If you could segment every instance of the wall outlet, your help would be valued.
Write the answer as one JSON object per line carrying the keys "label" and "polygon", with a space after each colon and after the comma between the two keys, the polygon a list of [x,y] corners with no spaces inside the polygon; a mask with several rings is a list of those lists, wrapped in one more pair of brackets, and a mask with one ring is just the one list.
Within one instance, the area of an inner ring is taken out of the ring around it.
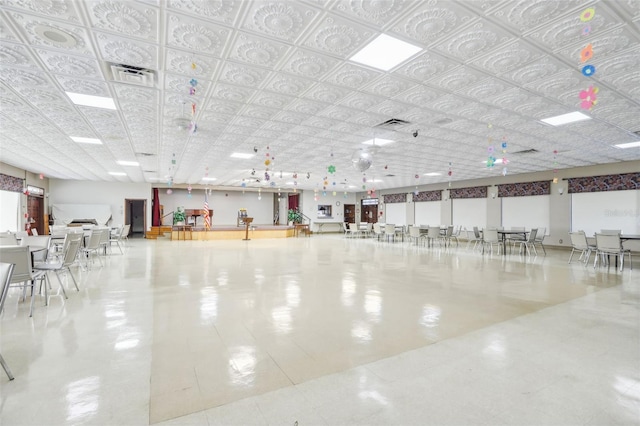
{"label": "wall outlet", "polygon": [[559,243],[562,244],[563,242],[563,240],[561,239],[559,239]]}

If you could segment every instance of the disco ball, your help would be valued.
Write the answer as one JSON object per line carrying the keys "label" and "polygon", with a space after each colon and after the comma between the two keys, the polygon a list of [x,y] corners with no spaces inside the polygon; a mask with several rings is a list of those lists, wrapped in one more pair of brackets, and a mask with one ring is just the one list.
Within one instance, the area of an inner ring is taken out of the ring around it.
{"label": "disco ball", "polygon": [[367,149],[358,149],[353,153],[351,160],[354,168],[360,172],[363,172],[370,168],[373,162],[373,152]]}

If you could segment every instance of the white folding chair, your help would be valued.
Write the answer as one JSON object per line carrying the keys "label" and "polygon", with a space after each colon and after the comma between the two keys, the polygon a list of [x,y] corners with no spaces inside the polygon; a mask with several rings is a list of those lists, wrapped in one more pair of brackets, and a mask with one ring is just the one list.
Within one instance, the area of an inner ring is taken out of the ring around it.
{"label": "white folding chair", "polygon": [[572,249],[568,263],[571,263],[574,252],[579,251],[581,252],[579,259],[586,265],[589,261],[590,257],[592,251],[596,250],[596,246],[588,244],[585,232],[579,231],[581,232],[573,232],[569,234],[571,239]]}
{"label": "white folding chair", "polygon": [[46,273],[53,270],[55,273],[65,298],[68,298],[60,276],[60,272],[65,272],[70,275],[77,291],[80,291],[76,280],[69,267],[74,264],[81,246],[83,235],[80,233],[71,233],[66,236],[63,248],[62,261],[38,263],[34,265],[34,269]]}
{"label": "white folding chair", "polygon": [[6,234],[0,235],[0,246],[17,245],[18,245],[18,241],[16,235],[12,233],[8,233],[10,234]]}
{"label": "white folding chair", "polygon": [[528,238],[524,241],[520,241],[519,253],[522,253],[523,246],[525,248],[527,253],[531,256],[531,250],[532,248],[534,252],[537,257],[537,251],[534,244],[537,234],[538,230],[537,228],[533,228],[530,232]]}
{"label": "white folding chair", "polygon": [[[13,272],[15,265],[11,263],[0,263],[0,313],[2,312],[5,300],[7,295]],[[0,353],[0,363],[2,366],[10,381],[15,379],[8,365]]]}
{"label": "white folding chair", "polygon": [[621,241],[620,234],[609,234],[595,233],[596,243],[596,254],[594,262],[594,269],[597,265],[599,257],[601,257],[604,263],[608,263],[609,256],[617,256],[620,260],[620,271],[622,271],[624,263],[624,254],[628,252],[629,258],[630,269],[632,269],[631,252],[629,249],[624,249]]}
{"label": "white folding chair", "polygon": [[483,242],[482,240],[483,247],[483,254],[484,252],[484,247],[488,245],[490,249],[490,252],[493,256],[493,247],[496,246],[498,247],[498,254],[500,254],[502,249],[502,242],[501,242],[498,234],[498,230],[494,228],[489,229],[483,229]]}
{"label": "white folding chair", "polygon": [[[31,253],[28,246],[5,246],[0,248],[0,262],[7,263],[11,263],[15,265],[10,283],[10,287],[21,287],[23,290],[23,300],[26,300],[26,292],[27,288],[31,288],[31,299],[29,316],[33,317],[33,307],[35,296],[36,279],[42,281],[45,275],[41,272],[34,272],[32,265]],[[45,304],[49,303],[45,298]]]}
{"label": "white folding chair", "polygon": [[546,231],[546,227],[539,227],[538,230],[536,238],[534,242],[534,245],[539,245],[543,250],[543,252],[546,256],[546,250],[543,243],[545,236]]}

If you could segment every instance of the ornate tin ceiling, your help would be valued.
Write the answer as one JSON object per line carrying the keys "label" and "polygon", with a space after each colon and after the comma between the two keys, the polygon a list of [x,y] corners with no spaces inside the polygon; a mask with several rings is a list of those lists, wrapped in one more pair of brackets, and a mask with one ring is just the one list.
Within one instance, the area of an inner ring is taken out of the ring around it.
{"label": "ornate tin ceiling", "polygon": [[[640,0],[598,1],[554,0],[380,1],[256,1],[142,0],[138,1],[8,0],[1,1],[2,34],[0,76],[2,162],[55,178],[111,181],[204,184],[203,177],[215,177],[214,186],[270,186],[311,189],[323,186],[325,175],[331,188],[360,190],[363,176],[352,165],[351,158],[370,138],[391,139],[397,142],[379,148],[365,177],[379,189],[447,181],[450,162],[453,181],[502,174],[503,166],[485,167],[489,146],[494,144],[499,159],[503,137],[507,142],[508,174],[640,159],[640,148],[618,149],[611,145],[640,140],[633,132],[640,131]],[[425,50],[386,73],[348,61],[351,56],[382,32],[417,45]],[[594,119],[555,128],[540,122],[542,118],[580,110],[579,92],[592,84],[598,87],[598,102],[588,114]],[[73,105],[64,91],[114,98],[117,110]],[[591,42],[596,74],[589,78],[582,75],[581,49]],[[71,141],[70,135],[102,139],[103,145],[81,144]],[[581,21],[581,12],[594,6],[595,16],[588,24]],[[119,166],[117,160],[139,161],[140,167]],[[255,154],[251,159],[230,158],[234,152]],[[271,161],[269,182],[265,178],[267,153]],[[385,126],[378,125],[392,119],[409,122]],[[196,93],[190,96],[191,79],[197,80]],[[189,131],[192,121],[198,125],[195,134]],[[336,173],[327,173],[328,165],[335,165]],[[108,172],[124,172],[127,176],[112,176]],[[441,176],[423,176],[437,171]]]}

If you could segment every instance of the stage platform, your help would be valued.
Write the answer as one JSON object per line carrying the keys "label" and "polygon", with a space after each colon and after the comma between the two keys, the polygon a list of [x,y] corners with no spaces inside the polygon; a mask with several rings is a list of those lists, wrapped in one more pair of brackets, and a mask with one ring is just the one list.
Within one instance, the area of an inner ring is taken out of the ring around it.
{"label": "stage platform", "polygon": [[[220,226],[214,226],[208,231],[203,228],[186,226],[173,226],[171,233],[171,240],[241,240],[245,238],[245,226],[237,227],[232,225],[226,226],[218,225]],[[287,238],[296,236],[295,230],[294,226],[280,225],[257,225],[250,226],[248,235],[249,239],[282,238]]]}

